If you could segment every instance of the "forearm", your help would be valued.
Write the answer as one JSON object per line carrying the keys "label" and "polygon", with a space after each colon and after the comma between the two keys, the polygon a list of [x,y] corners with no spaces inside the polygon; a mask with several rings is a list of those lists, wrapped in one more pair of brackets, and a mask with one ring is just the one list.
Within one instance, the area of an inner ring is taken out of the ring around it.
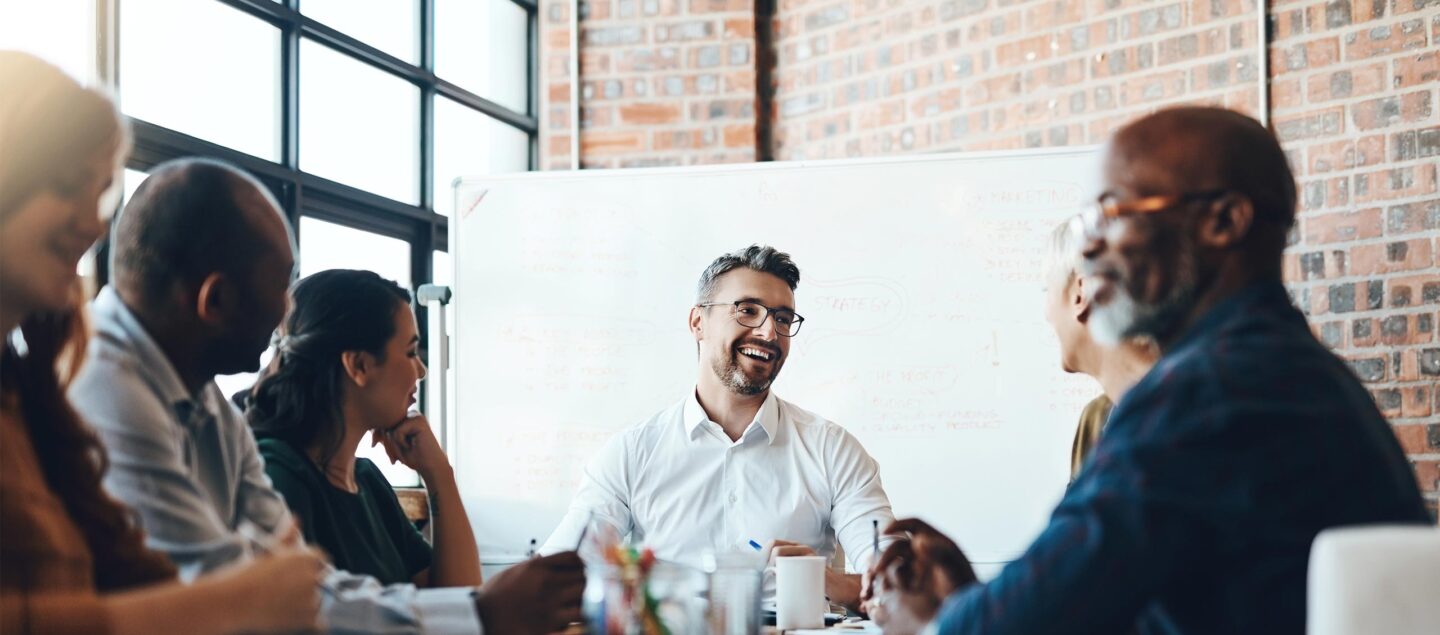
{"label": "forearm", "polygon": [[853,611],[860,611],[860,601],[861,575],[840,573],[832,570],[826,570],[826,593],[831,603],[842,605]]}
{"label": "forearm", "polygon": [[430,586],[439,587],[480,586],[482,582],[479,554],[474,533],[460,497],[453,470],[447,465],[423,476],[428,492],[435,554],[430,570]]}
{"label": "forearm", "polygon": [[111,594],[103,598],[113,635],[149,635],[155,633],[185,632],[194,635],[222,635],[249,630],[245,618],[244,599],[227,592],[225,581],[211,581],[204,578],[192,585],[174,583],[154,586],[140,590]]}

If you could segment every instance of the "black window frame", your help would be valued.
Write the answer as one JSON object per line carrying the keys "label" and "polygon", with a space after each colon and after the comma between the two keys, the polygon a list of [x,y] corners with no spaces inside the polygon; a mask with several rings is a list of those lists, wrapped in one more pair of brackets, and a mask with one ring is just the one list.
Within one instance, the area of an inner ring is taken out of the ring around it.
{"label": "black window frame", "polygon": [[[222,159],[250,172],[264,183],[279,201],[299,237],[301,217],[309,217],[406,241],[410,246],[412,286],[433,280],[433,251],[448,251],[449,217],[434,211],[434,101],[442,96],[527,134],[529,140],[527,169],[536,170],[539,157],[538,0],[476,0],[513,3],[527,13],[526,112],[519,113],[435,75],[435,0],[419,0],[419,64],[408,62],[301,13],[299,0],[193,0],[219,2],[278,28],[281,36],[280,162],[270,161],[131,116],[134,146],[126,167],[144,172],[165,161],[193,155]],[[300,46],[303,37],[419,87],[419,201],[414,206],[300,170]],[[124,78],[119,73],[118,18],[122,0],[96,0],[97,44],[102,81],[124,91]],[[107,255],[104,245],[96,260],[99,283],[108,282]],[[416,306],[422,341],[429,338],[424,306]]]}

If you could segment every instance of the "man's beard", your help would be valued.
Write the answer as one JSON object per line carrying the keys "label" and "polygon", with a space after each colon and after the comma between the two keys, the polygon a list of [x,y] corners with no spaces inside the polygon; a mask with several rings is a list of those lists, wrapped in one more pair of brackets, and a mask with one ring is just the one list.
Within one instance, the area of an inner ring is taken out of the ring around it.
{"label": "man's beard", "polygon": [[1181,240],[1175,261],[1176,269],[1173,283],[1165,294],[1156,302],[1148,304],[1137,301],[1125,286],[1116,282],[1108,302],[1093,306],[1088,324],[1091,335],[1100,345],[1113,347],[1125,340],[1141,336],[1162,340],[1173,333],[1188,315],[1196,302],[1199,287],[1198,274],[1200,264],[1193,244]]}
{"label": "man's beard", "polygon": [[712,364],[712,370],[725,386],[734,393],[746,396],[754,396],[766,391],[777,377],[781,367],[780,353],[777,349],[767,346],[755,346],[774,355],[769,374],[758,380],[753,380],[739,365],[740,354],[738,350],[744,343],[731,347],[728,357],[715,359]]}

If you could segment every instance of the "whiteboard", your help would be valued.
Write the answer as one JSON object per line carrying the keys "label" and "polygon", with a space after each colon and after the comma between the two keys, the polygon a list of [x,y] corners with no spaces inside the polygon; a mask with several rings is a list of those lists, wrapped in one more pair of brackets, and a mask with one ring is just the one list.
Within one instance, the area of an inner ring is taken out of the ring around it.
{"label": "whiteboard", "polygon": [[700,273],[717,255],[760,242],[791,253],[802,273],[796,308],[807,320],[773,389],[783,398],[832,420],[854,433],[877,462],[897,516],[921,516],[952,535],[976,562],[1002,562],[1018,556],[1043,527],[1068,480],[1070,444],[1082,406],[1101,392],[1093,380],[1061,371],[1057,339],[1043,319],[1042,263],[1053,227],[1098,193],[1099,150],[1085,148],[1029,152],[938,155],[895,159],[754,164],[739,166],[539,173],[458,180],[450,243],[455,265],[455,419],[452,458],[485,562],[515,561],[535,539],[543,543],[566,510],[587,461],[609,437],[685,397],[696,382],[696,352],[686,323]]}

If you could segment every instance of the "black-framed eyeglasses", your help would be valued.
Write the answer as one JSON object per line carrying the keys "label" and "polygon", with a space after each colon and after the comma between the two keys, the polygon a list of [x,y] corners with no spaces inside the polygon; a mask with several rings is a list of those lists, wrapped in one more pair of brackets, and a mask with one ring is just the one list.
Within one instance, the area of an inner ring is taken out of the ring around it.
{"label": "black-framed eyeglasses", "polygon": [[697,304],[696,307],[705,308],[719,306],[732,306],[732,317],[740,324],[748,328],[757,328],[764,324],[767,317],[773,318],[776,332],[785,337],[792,337],[797,334],[804,321],[803,317],[788,309],[780,308],[771,308],[757,302],[746,300],[739,300],[732,302],[714,302]]}
{"label": "black-framed eyeglasses", "polygon": [[1117,195],[1110,193],[1103,194],[1096,202],[1086,208],[1081,214],[1082,227],[1086,235],[1095,236],[1103,232],[1111,219],[1123,216],[1150,214],[1175,209],[1185,204],[1212,201],[1231,192],[1231,189],[1217,189],[1175,194],[1149,196],[1129,201],[1122,201]]}

